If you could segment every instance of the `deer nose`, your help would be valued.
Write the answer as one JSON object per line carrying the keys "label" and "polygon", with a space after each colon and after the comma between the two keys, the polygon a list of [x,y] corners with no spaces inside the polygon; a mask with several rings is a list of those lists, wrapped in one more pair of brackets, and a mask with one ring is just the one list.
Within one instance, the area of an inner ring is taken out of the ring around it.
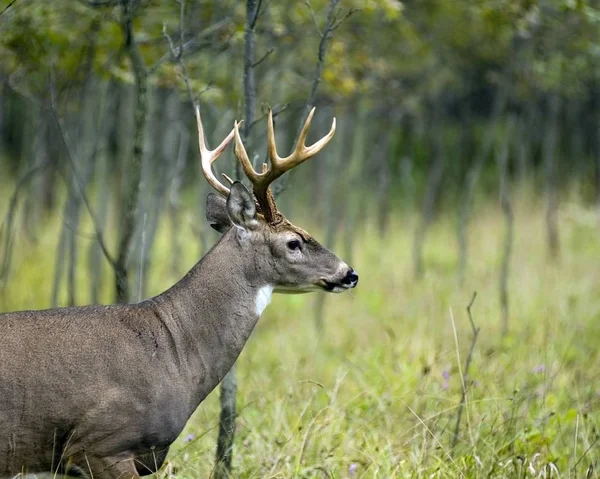
{"label": "deer nose", "polygon": [[343,284],[347,284],[352,286],[353,288],[358,283],[358,279],[359,279],[358,275],[351,267],[342,281]]}

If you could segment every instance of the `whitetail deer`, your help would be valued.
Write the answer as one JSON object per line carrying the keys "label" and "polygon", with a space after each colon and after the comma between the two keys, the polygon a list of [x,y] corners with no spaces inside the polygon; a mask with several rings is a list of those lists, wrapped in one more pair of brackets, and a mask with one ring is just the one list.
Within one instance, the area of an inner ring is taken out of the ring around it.
{"label": "whitetail deer", "polygon": [[[291,224],[277,209],[269,186],[279,176],[319,152],[335,134],[335,118],[329,133],[309,148],[304,145],[314,111],[309,115],[292,154],[284,159],[277,154],[271,113],[268,120],[268,152],[271,164],[259,173],[254,170],[239,136],[238,124],[215,150],[207,150],[199,109],[196,110],[202,170],[209,183],[221,196],[211,193],[207,199],[207,217],[212,226],[225,235],[183,279],[162,294],[137,304],[76,307],[0,314],[0,476],[55,470],[97,479],[112,478],[135,478],[155,472],[162,464],[172,442],[178,437],[192,413],[231,368],[274,292],[343,291],[355,287],[359,278],[354,271],[302,230]],[[229,189],[213,175],[212,164],[235,137],[235,152],[254,190],[252,195],[241,182],[232,182]]]}

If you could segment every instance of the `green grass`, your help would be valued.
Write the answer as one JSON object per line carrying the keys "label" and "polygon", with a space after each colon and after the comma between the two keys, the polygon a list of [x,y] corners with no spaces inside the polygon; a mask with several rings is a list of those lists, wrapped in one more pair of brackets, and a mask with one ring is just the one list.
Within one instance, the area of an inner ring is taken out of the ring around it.
{"label": "green grass", "polygon": [[[509,336],[501,337],[498,283],[504,226],[499,208],[491,204],[475,211],[469,236],[472,251],[464,286],[457,285],[454,215],[441,216],[432,228],[425,249],[426,276],[418,282],[412,278],[412,238],[416,216],[397,215],[386,238],[379,238],[375,227],[368,224],[357,231],[354,266],[362,280],[353,293],[327,297],[324,331],[315,331],[314,308],[316,295],[275,296],[238,361],[239,411],[234,461],[235,477],[248,478],[537,477],[598,477],[600,438],[600,219],[574,200],[564,202],[560,213],[561,257],[556,265],[546,257],[544,209],[529,198],[516,204],[515,242],[509,287],[510,303]],[[36,245],[19,236],[12,276],[0,298],[0,311],[48,306],[60,217],[55,217],[40,232]],[[218,396],[214,392],[200,407],[173,448],[168,460],[180,478],[208,477],[213,466],[218,417]],[[456,449],[450,448],[462,389],[461,374],[472,336],[465,308],[475,290],[479,293],[473,308],[474,320],[481,329],[467,384],[467,401]],[[157,240],[150,278],[151,293],[159,292],[184,274],[170,270],[167,222]],[[197,242],[188,226],[184,230],[185,257],[181,263],[188,269],[198,258]],[[87,302],[85,250],[91,241],[81,238],[82,266],[78,271],[79,302]],[[104,285],[107,301],[111,294],[109,274]],[[319,238],[319,230],[298,220]]]}

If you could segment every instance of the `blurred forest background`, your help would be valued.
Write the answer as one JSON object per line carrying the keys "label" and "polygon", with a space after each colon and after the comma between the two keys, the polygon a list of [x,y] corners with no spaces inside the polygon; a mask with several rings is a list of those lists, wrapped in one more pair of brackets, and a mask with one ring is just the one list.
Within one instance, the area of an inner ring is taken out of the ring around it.
{"label": "blurred forest background", "polygon": [[[317,106],[310,139],[324,136],[334,115],[338,121],[337,135],[323,153],[276,185],[279,206],[293,222],[306,228],[359,272],[362,281],[353,296],[281,297],[274,301],[238,362],[238,433],[234,440],[235,372],[229,378],[234,397],[213,395],[202,405],[172,453],[164,476],[177,469],[177,477],[228,477],[269,477],[597,477],[600,431],[597,346],[600,330],[600,3],[589,0],[296,0],[199,1],[190,0],[2,0],[0,8],[0,311],[93,303],[137,301],[162,291],[182,276],[218,238],[204,221],[204,201],[209,188],[200,172],[192,101],[200,103],[210,145],[215,147],[239,119],[244,119],[242,135],[256,164],[265,158],[266,111],[274,108],[280,151],[290,149],[310,107]],[[242,173],[231,152],[216,167],[238,179]],[[214,459],[217,434],[221,450]]]}

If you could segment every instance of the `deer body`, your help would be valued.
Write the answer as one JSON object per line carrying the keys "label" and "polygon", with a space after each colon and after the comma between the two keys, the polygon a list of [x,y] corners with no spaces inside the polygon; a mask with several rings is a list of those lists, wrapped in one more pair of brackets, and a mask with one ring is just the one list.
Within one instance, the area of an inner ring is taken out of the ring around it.
{"label": "deer body", "polygon": [[42,311],[25,311],[0,315],[0,477],[26,472],[65,470],[85,477],[104,478],[134,478],[156,471],[165,459],[169,446],[181,432],[192,413],[232,367],[274,292],[343,291],[355,286],[358,278],[352,269],[280,215],[277,222],[266,221],[256,198],[240,183],[235,183],[227,193],[227,198],[209,195],[206,215],[214,228],[224,233],[223,237],[184,278],[162,294],[137,304],[59,308]]}
{"label": "deer body", "polygon": [[[61,462],[61,456],[72,457],[84,451],[91,457],[114,457],[163,451],[175,440],[196,408],[220,381],[232,366],[257,322],[256,302],[262,283],[254,278],[232,285],[230,277],[239,277],[236,270],[250,269],[244,263],[248,258],[229,247],[230,234],[226,236],[176,285],[161,295],[135,305],[93,306],[10,313],[0,316],[0,328],[3,332],[0,353],[0,398],[12,397],[10,405],[3,402],[0,417],[0,458],[8,458],[1,474],[17,473],[25,464],[31,472],[50,470]],[[40,448],[38,455],[29,448],[35,444]],[[31,457],[39,457],[35,463],[31,463]]]}

